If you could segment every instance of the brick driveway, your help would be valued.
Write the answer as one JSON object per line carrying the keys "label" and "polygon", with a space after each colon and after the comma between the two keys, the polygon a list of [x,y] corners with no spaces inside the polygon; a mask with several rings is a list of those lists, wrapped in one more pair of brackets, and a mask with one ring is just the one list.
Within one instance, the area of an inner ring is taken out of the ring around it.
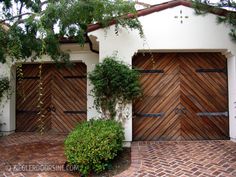
{"label": "brick driveway", "polygon": [[[154,177],[158,176],[179,177],[185,176],[187,177],[194,176],[209,177],[207,176],[218,177],[236,177],[236,143],[229,141],[200,141],[196,142],[134,142],[132,145],[132,163],[130,168],[116,177]],[[71,177],[76,175],[64,172],[36,173],[26,172],[28,173],[17,173],[8,171],[9,164],[13,165],[22,164],[55,164],[62,165],[65,161],[65,157],[63,151],[63,141],[66,135],[47,135],[39,136],[38,134],[26,133],[18,133],[6,137],[0,138],[0,177],[4,176],[11,177],[15,176],[20,177]]]}
{"label": "brick driveway", "polygon": [[[65,163],[66,159],[64,155],[63,142],[65,138],[65,135],[57,135],[53,134],[41,135],[37,133],[17,133],[9,136],[3,137],[0,138],[0,177],[4,176],[11,177],[66,177],[70,177],[75,176],[64,172],[57,173],[55,172],[45,173],[33,173],[29,172],[25,173],[21,172],[17,172],[19,165],[35,165],[38,167],[37,165],[53,165],[55,164],[59,166],[59,170],[63,170],[63,164]],[[15,165],[16,169],[14,172],[8,170],[11,166]]]}
{"label": "brick driveway", "polygon": [[229,141],[195,141],[190,142],[134,142],[132,145],[132,164],[129,170],[126,171],[119,175],[119,177],[123,177],[127,176],[132,177],[154,177],[158,176],[173,177],[194,177],[198,176],[203,177],[236,177],[236,143]]}

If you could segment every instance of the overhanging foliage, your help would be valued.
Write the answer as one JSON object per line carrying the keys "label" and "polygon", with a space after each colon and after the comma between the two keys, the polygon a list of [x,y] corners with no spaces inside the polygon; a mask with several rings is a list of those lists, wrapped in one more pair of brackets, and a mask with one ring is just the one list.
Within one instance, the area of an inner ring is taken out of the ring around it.
{"label": "overhanging foliage", "polygon": [[218,23],[224,23],[230,26],[231,28],[231,30],[229,34],[234,42],[236,42],[236,2],[232,0],[220,0],[219,3],[212,4],[211,1],[205,0],[193,0],[193,5],[197,14],[205,14],[209,12],[218,12],[222,10],[222,9],[226,9],[228,10],[226,14],[225,11],[223,16],[223,14],[218,16]]}
{"label": "overhanging foliage", "polygon": [[[60,50],[60,37],[70,37],[72,36],[75,41],[82,45],[86,42],[87,28],[89,24],[99,23],[104,27],[108,25],[112,20],[116,21],[118,25],[129,28],[138,30],[142,33],[141,25],[137,18],[125,18],[126,15],[130,13],[135,14],[136,12],[133,2],[121,0],[0,0],[0,62],[5,63],[8,55],[13,61],[23,61],[30,56],[32,60],[38,59],[42,54],[49,54],[54,61],[68,61],[69,57],[68,53],[65,53]],[[8,30],[4,27],[6,23],[9,24]]]}

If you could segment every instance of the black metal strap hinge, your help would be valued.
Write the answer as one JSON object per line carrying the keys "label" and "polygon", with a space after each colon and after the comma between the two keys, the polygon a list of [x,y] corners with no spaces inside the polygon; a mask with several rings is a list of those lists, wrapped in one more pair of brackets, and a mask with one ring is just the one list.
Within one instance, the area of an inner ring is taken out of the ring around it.
{"label": "black metal strap hinge", "polygon": [[213,72],[220,73],[226,73],[227,71],[224,67],[223,69],[219,68],[216,68],[208,69],[200,68],[195,70],[197,71],[195,72],[202,73],[215,73]]}
{"label": "black metal strap hinge", "polygon": [[63,76],[64,79],[86,79],[88,77],[86,76]]}
{"label": "black metal strap hinge", "polygon": [[141,73],[152,74],[160,73],[164,73],[164,70],[135,70]]}
{"label": "black metal strap hinge", "polygon": [[149,114],[143,113],[134,113],[135,116],[140,117],[150,117],[148,118],[154,117],[152,118],[156,117],[154,118],[160,118],[164,116],[164,113],[162,112],[160,113],[151,114],[147,113]]}
{"label": "black metal strap hinge", "polygon": [[84,111],[64,111],[65,114],[86,114],[88,112]]}
{"label": "black metal strap hinge", "polygon": [[216,116],[224,116],[228,117],[228,112],[200,112],[196,114],[199,116],[205,116],[209,117]]}

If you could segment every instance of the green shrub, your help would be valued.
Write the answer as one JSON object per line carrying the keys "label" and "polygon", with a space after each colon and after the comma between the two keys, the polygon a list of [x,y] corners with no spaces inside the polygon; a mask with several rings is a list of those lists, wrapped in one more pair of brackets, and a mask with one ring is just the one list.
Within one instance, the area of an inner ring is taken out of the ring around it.
{"label": "green shrub", "polygon": [[77,166],[77,167],[82,175],[88,175],[92,171],[98,173],[103,171],[109,166],[110,162],[118,153],[122,148],[124,137],[124,130],[122,124],[117,122],[113,120],[92,120],[78,125],[75,130],[71,132],[65,141],[65,153],[67,158],[67,162],[71,165]]}
{"label": "green shrub", "polygon": [[123,121],[124,118],[123,114],[122,116],[123,110],[117,110],[117,104],[125,105],[131,102],[141,96],[141,88],[139,80],[139,72],[133,69],[118,58],[114,56],[111,57],[106,57],[102,63],[97,64],[94,70],[89,74],[89,78],[93,86],[92,93],[94,97],[94,103],[98,111],[101,111],[103,118],[108,119],[114,119],[117,115],[117,113],[120,113],[121,117],[116,117]]}

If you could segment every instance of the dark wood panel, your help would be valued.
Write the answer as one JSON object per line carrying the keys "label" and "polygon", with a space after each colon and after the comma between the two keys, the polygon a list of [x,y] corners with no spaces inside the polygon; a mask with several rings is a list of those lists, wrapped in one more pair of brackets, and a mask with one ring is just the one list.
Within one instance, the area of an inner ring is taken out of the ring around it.
{"label": "dark wood panel", "polygon": [[[38,102],[39,94],[39,87],[40,79],[24,79],[25,78],[39,78],[39,65],[35,64],[28,64],[26,65],[22,65],[23,76],[23,81],[17,81],[17,89],[16,106],[17,110],[25,110],[23,111],[16,111],[16,131],[21,132],[28,132],[39,131],[39,125],[40,127],[38,111],[39,112],[38,106],[39,100]],[[43,95],[42,99],[43,105],[42,110],[45,117],[42,120],[44,127],[45,132],[51,130],[51,114],[47,111],[47,107],[50,106],[51,100],[51,89],[50,91],[51,83],[51,74],[50,65],[43,65],[42,72]]]}
{"label": "dark wood panel", "polygon": [[[43,64],[42,74],[43,92],[42,103],[43,101],[43,112],[45,116],[43,122],[45,131],[55,132],[66,133],[72,130],[76,125],[82,121],[86,120],[87,114],[86,108],[87,106],[87,92],[86,69],[86,64],[78,63],[73,66],[75,67],[68,68],[64,67],[59,69],[52,64]],[[39,123],[38,109],[37,107],[38,103],[39,91],[39,64],[26,64],[22,66],[24,77],[22,81],[17,81],[17,101],[16,105],[17,107],[16,118],[17,116],[16,123],[17,131],[38,131]],[[75,110],[84,113],[82,114],[69,114],[66,112]]]}
{"label": "dark wood panel", "polygon": [[[143,92],[143,97],[136,101],[133,106],[134,113],[143,113],[139,116],[134,116],[133,123],[133,140],[171,140],[179,138],[180,132],[180,126],[174,126],[178,124],[179,120],[177,116],[173,115],[173,111],[179,102],[179,81],[178,63],[174,60],[176,60],[176,54],[170,54],[164,55],[160,54],[153,57],[149,55],[145,56],[139,55],[135,56],[138,57],[133,60],[133,65],[139,70],[163,70],[165,73],[160,73],[142,72],[140,80],[142,86]],[[156,114],[160,113],[164,113],[162,117],[158,118],[152,117],[146,118],[145,114]]]}
{"label": "dark wood panel", "polygon": [[181,128],[183,132],[182,140],[219,139],[227,139],[229,135],[229,129],[228,116],[216,116],[211,119],[204,117],[198,115],[199,112],[228,112],[228,102],[227,81],[227,77],[226,73],[222,72],[205,72],[203,73],[195,71],[199,68],[205,68],[205,70],[209,70],[213,68],[220,70],[225,70],[227,67],[226,63],[226,59],[221,54],[215,53],[197,53],[193,54],[188,53],[184,54],[181,54],[179,60],[180,64],[181,78],[181,104],[187,109],[186,113],[181,115]]}
{"label": "dark wood panel", "polygon": [[52,125],[52,129],[56,132],[68,132],[72,130],[79,123],[86,120],[87,114],[87,81],[85,76],[86,72],[86,65],[81,63],[79,64],[75,64],[73,68],[68,68],[64,67],[59,69],[56,69],[53,76],[53,88],[52,86],[53,97],[52,104],[56,107],[56,111],[53,114]]}
{"label": "dark wood panel", "polygon": [[[227,139],[229,135],[228,116],[216,116],[210,119],[203,116],[198,115],[199,112],[228,112],[227,73],[215,71],[224,71],[227,69],[226,60],[220,53],[154,53],[152,54],[137,54],[133,59],[133,65],[135,69],[145,71],[164,71],[164,73],[156,72],[141,72],[140,80],[143,91],[143,96],[133,104],[133,140],[190,140],[213,139]],[[148,117],[144,117],[147,115],[157,114],[161,112],[164,116],[162,118]],[[199,72],[199,68],[204,68],[204,72]],[[139,116],[135,116],[135,113],[139,113]]]}

